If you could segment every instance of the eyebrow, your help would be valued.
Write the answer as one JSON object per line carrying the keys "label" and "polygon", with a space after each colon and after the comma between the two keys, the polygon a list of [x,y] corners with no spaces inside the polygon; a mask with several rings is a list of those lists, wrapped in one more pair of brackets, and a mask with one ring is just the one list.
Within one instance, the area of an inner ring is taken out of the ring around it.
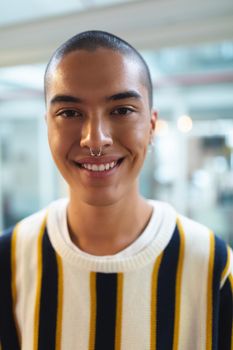
{"label": "eyebrow", "polygon": [[[137,99],[141,99],[142,97],[139,93],[133,90],[131,90],[129,91],[119,92],[119,93],[111,95],[106,97],[106,100],[111,101],[115,101],[119,100],[132,98]],[[84,102],[81,98],[70,95],[56,95],[50,100],[50,104],[54,104],[62,102],[69,103],[69,102],[78,103],[82,103]]]}
{"label": "eyebrow", "polygon": [[50,104],[55,104],[61,102],[68,102],[66,103],[72,102],[79,103],[84,102],[80,98],[69,95],[56,95],[51,99]]}
{"label": "eyebrow", "polygon": [[132,98],[137,99],[141,99],[142,97],[139,93],[133,90],[128,91],[122,92],[121,92],[113,95],[106,98],[108,100],[113,100],[113,101],[125,99]]}

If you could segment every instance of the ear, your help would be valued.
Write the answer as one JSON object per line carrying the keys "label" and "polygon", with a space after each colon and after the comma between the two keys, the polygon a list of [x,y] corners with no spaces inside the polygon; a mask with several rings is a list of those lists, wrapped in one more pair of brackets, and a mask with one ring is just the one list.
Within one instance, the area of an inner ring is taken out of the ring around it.
{"label": "ear", "polygon": [[44,119],[47,125],[47,113],[44,114]]}
{"label": "ear", "polygon": [[153,110],[151,114],[150,125],[150,139],[153,139],[154,134],[156,126],[157,119],[158,115],[157,111]]}

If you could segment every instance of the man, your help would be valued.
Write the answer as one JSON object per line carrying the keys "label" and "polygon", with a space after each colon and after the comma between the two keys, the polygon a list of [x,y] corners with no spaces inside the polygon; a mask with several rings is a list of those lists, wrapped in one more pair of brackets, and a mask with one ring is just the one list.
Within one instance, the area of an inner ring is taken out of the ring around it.
{"label": "man", "polygon": [[178,214],[170,205],[155,201],[146,201],[138,192],[138,175],[141,168],[156,125],[156,114],[152,109],[152,86],[148,67],[138,52],[127,43],[113,35],[99,31],[89,31],[77,35],[60,46],[50,60],[45,73],[46,118],[50,148],[56,164],[69,186],[69,199],[57,201],[45,209],[21,221],[14,229],[1,237],[0,248],[0,334],[3,350],[50,350],[54,349],[69,350],[168,350],[172,349],[187,350],[233,349],[232,332],[232,306],[233,272],[232,253],[229,247],[205,227]]}

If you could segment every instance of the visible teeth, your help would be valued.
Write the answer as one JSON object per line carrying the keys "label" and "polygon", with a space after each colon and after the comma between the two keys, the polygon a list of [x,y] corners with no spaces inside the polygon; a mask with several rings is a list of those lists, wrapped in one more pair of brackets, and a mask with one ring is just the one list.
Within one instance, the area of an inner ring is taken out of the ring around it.
{"label": "visible teeth", "polygon": [[98,170],[98,165],[93,164],[91,168],[92,171],[98,171],[99,169]]}
{"label": "visible teeth", "polygon": [[104,171],[105,170],[105,166],[102,164],[100,165],[98,170],[100,171]]}
{"label": "visible teeth", "polygon": [[117,163],[117,161],[112,161],[114,162],[103,164],[98,165],[96,164],[88,164],[90,163],[86,164],[87,163],[82,164],[82,167],[91,171],[98,171],[100,172],[108,170],[113,168]]}

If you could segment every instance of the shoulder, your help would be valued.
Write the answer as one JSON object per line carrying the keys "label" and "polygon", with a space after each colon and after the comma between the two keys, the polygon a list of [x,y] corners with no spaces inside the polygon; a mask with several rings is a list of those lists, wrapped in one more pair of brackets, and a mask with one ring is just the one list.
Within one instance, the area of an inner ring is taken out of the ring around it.
{"label": "shoulder", "polygon": [[176,218],[179,231],[181,231],[184,237],[185,245],[187,253],[191,254],[197,257],[206,257],[210,252],[210,246],[214,236],[212,230],[204,225],[197,222],[189,218],[184,216],[177,213]]}
{"label": "shoulder", "polygon": [[50,203],[50,205],[18,222],[15,226],[3,231],[0,237],[0,266],[7,266],[12,263],[9,262],[14,258],[17,263],[18,268],[20,269],[22,264],[28,264],[29,267],[31,263],[34,264],[36,255],[37,257],[38,244],[40,244],[42,238],[45,232],[47,225],[47,220],[48,216],[52,217],[56,217],[56,213],[60,210],[61,205],[60,200]]}
{"label": "shoulder", "polygon": [[31,215],[25,218],[20,221],[15,225],[3,231],[0,236],[0,255],[6,246],[13,245],[17,240],[17,246],[21,244],[22,241],[25,246],[27,243],[31,243],[36,240],[42,228],[45,224],[48,213],[49,211],[53,215],[59,205],[59,200],[51,203],[46,207]]}
{"label": "shoulder", "polygon": [[19,251],[21,250],[23,255],[26,247],[30,248],[36,242],[39,231],[45,219],[47,210],[43,209],[38,212],[31,215],[25,218],[19,222],[14,226],[7,229],[3,231],[0,237],[0,257],[1,261],[8,258],[15,250]]}
{"label": "shoulder", "polygon": [[185,216],[181,215],[177,212],[173,206],[165,202],[153,200],[149,200],[149,204],[151,204],[154,210],[153,216],[157,222],[159,221],[163,222],[167,225],[172,222],[172,231],[177,226],[181,232],[184,236],[184,238],[187,242],[191,241],[193,249],[199,251],[200,246],[200,242],[204,241],[209,239],[211,230],[207,227]]}
{"label": "shoulder", "polygon": [[204,262],[205,261],[208,266],[208,270],[212,269],[216,282],[220,283],[221,287],[231,272],[233,268],[233,256],[231,248],[227,245],[225,241],[214,233],[211,229],[182,215],[177,215],[177,221],[181,228],[183,230],[186,248],[186,253],[192,256],[194,260],[197,259]]}
{"label": "shoulder", "polygon": [[8,240],[10,240],[11,236],[17,231],[17,235],[24,236],[28,237],[28,238],[38,234],[38,231],[49,213],[50,216],[55,216],[58,211],[63,207],[64,207],[64,203],[67,202],[67,199],[60,199],[50,203],[48,206],[29,216],[25,218],[20,221],[14,226],[8,228],[1,233],[0,238],[0,242],[4,242]]}
{"label": "shoulder", "polygon": [[166,203],[157,201],[150,201],[154,208],[160,212],[164,221],[176,220],[176,227],[183,239],[184,247],[184,266],[190,270],[195,266],[199,272],[202,271],[208,271],[212,270],[216,283],[220,283],[221,287],[228,277],[233,274],[233,255],[232,250],[223,239],[218,236],[208,227],[191,219],[176,212],[176,211],[173,207]]}
{"label": "shoulder", "polygon": [[37,229],[41,224],[43,220],[46,215],[46,211],[47,207],[25,218],[20,221],[14,226],[8,228],[1,233],[0,240],[1,243],[5,242],[11,239],[11,237],[16,231],[21,234],[32,235]]}

